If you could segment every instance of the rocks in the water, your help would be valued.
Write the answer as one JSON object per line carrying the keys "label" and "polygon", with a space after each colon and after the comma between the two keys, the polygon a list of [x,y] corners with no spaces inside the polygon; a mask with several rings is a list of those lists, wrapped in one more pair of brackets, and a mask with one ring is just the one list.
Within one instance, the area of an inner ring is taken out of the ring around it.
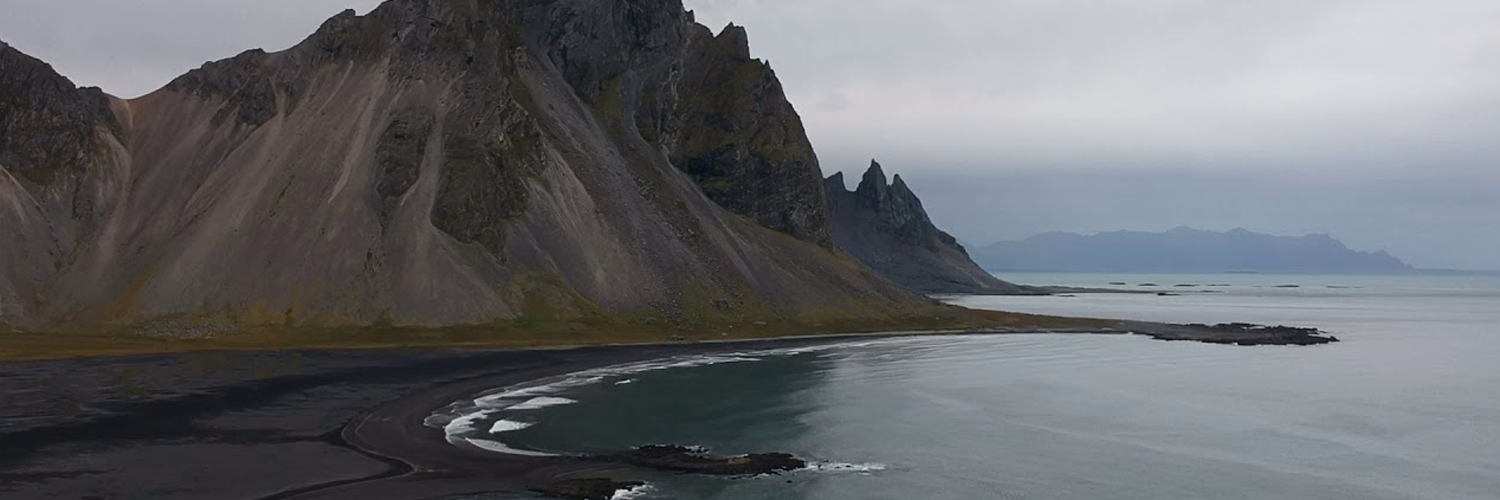
{"label": "rocks in the water", "polygon": [[1321,345],[1340,341],[1336,337],[1330,336],[1315,328],[1284,326],[1268,326],[1243,323],[1226,323],[1215,325],[1194,324],[1184,325],[1182,331],[1150,333],[1151,337],[1163,340],[1194,340],[1209,343],[1248,346],[1275,345]]}
{"label": "rocks in the water", "polygon": [[[593,460],[625,464],[642,468],[668,472],[717,476],[755,476],[788,472],[807,468],[807,462],[785,453],[768,453],[723,457],[711,456],[706,449],[673,445],[650,445],[619,453],[587,457]],[[532,488],[532,491],[549,497],[578,500],[605,500],[613,498],[618,492],[631,490],[645,485],[639,481],[622,481],[600,478],[588,478],[557,481],[542,487]]]}
{"label": "rocks in the water", "polygon": [[610,500],[621,491],[625,491],[644,486],[645,483],[637,481],[618,481],[602,478],[589,478],[585,479],[574,479],[558,481],[542,487],[532,488],[533,492],[549,497],[573,500]]}
{"label": "rocks in the water", "polygon": [[785,453],[773,453],[753,454],[731,457],[715,457],[700,449],[670,445],[650,445],[621,453],[599,457],[604,460],[624,463],[639,467],[664,471],[723,476],[741,476],[775,474],[802,469],[808,465],[805,461]]}
{"label": "rocks in the water", "polygon": [[1109,285],[1114,286],[1125,286],[1129,284],[1126,282],[1110,282]]}

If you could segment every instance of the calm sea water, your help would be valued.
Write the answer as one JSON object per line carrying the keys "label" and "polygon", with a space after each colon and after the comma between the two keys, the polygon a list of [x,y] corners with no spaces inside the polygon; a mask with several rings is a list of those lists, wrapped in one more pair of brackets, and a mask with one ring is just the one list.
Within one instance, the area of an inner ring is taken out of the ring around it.
{"label": "calm sea water", "polygon": [[582,453],[656,443],[702,445],[722,454],[782,450],[815,460],[815,468],[783,476],[737,480],[658,475],[636,498],[689,499],[1347,499],[1500,499],[1500,278],[1418,277],[1014,275],[1005,277],[1022,283],[1106,286],[1111,282],[1156,283],[1183,296],[1085,295],[1074,297],[972,297],[951,299],[967,306],[1044,313],[1184,322],[1242,321],[1319,327],[1335,333],[1344,343],[1315,347],[1239,347],[1159,342],[1139,337],[1064,335],[920,338],[857,343],[830,348],[675,359],[588,372],[497,391],[475,401],[461,401],[428,422],[446,428],[454,444],[515,453]]}

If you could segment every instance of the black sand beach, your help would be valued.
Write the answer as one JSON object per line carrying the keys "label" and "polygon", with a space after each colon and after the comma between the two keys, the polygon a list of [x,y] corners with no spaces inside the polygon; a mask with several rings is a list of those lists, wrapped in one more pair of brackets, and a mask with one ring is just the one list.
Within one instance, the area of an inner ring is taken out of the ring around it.
{"label": "black sand beach", "polygon": [[527,459],[462,449],[446,444],[440,431],[423,427],[421,421],[434,409],[463,396],[489,388],[593,367],[724,347],[682,345],[650,347],[608,347],[565,351],[469,352],[435,350],[268,353],[208,353],[116,359],[14,363],[0,366],[0,418],[0,498],[436,498],[450,494],[524,489],[530,476],[547,476],[549,468],[573,465],[566,460]]}
{"label": "black sand beach", "polygon": [[497,491],[523,491],[568,474],[621,466],[566,458],[527,458],[459,448],[446,443],[441,431],[423,426],[422,420],[439,407],[488,389],[590,368],[670,356],[752,348],[789,347],[873,337],[862,335],[705,344],[597,347],[567,350],[500,351],[444,350],[261,352],[212,352],[122,358],[8,363],[0,368],[0,498],[309,499],[421,499]]}

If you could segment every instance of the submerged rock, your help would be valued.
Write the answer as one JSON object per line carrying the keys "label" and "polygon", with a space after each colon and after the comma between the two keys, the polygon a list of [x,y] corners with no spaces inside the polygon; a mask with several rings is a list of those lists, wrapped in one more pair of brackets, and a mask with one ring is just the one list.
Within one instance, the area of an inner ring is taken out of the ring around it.
{"label": "submerged rock", "polygon": [[646,485],[638,481],[618,481],[602,478],[588,478],[558,481],[542,487],[532,488],[533,492],[549,497],[576,500],[611,500],[619,491],[626,491]]}
{"label": "submerged rock", "polygon": [[653,445],[640,447],[627,452],[600,457],[605,460],[619,462],[645,468],[666,471],[709,475],[740,476],[775,474],[802,469],[808,465],[805,461],[785,453],[752,454],[732,457],[714,457],[700,449],[670,445]]}

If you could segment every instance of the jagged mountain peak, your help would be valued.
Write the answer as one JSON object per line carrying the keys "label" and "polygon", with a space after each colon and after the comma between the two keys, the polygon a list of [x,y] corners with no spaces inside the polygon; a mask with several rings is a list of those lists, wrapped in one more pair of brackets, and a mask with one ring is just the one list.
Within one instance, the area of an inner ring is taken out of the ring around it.
{"label": "jagged mountain peak", "polygon": [[841,171],[837,171],[825,180],[825,184],[828,186],[836,186],[847,190],[847,186],[845,183],[845,174]]}
{"label": "jagged mountain peak", "polygon": [[927,293],[1023,293],[1020,287],[998,280],[975,264],[955,238],[934,225],[918,197],[899,174],[888,181],[881,164],[873,159],[853,192],[847,190],[842,173],[833,174],[824,183],[832,220],[834,240],[837,245],[884,276],[911,289]]}
{"label": "jagged mountain peak", "polygon": [[748,30],[731,22],[724,27],[716,37],[720,41],[728,46],[732,49],[732,54],[737,58],[743,60],[748,60],[752,59],[750,48]]}
{"label": "jagged mountain peak", "polygon": [[[892,176],[891,187],[893,196],[909,196],[915,199],[915,195],[907,185],[899,173]],[[916,203],[921,203],[918,199]]]}
{"label": "jagged mountain peak", "polygon": [[870,165],[862,176],[861,181],[857,191],[877,190],[882,189],[888,186],[887,177],[880,163],[872,159]]}
{"label": "jagged mountain peak", "polygon": [[48,64],[0,41],[0,166],[32,183],[48,185],[69,174],[81,174],[106,154],[109,145],[102,135],[120,130],[120,125],[111,109],[110,98],[98,87],[79,87]]}

